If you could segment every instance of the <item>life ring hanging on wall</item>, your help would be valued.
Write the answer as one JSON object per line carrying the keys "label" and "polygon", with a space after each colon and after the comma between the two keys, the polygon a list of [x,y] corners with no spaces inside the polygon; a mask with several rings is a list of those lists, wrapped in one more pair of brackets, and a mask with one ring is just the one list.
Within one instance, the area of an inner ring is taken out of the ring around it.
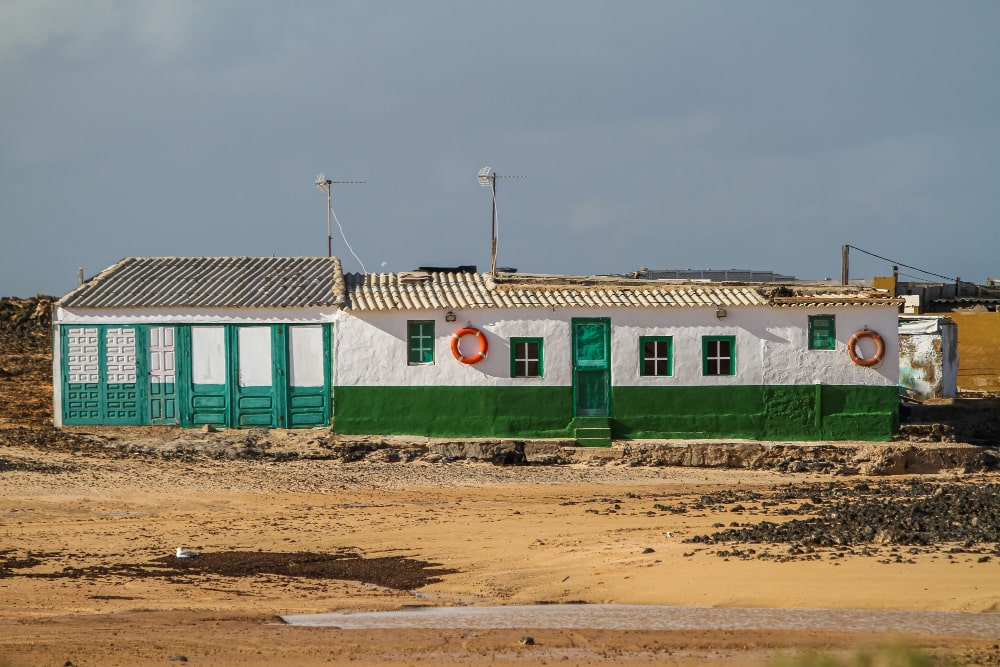
{"label": "life ring hanging on wall", "polygon": [[[847,346],[849,355],[852,361],[856,364],[863,367],[870,367],[875,365],[883,360],[885,353],[885,345],[883,339],[874,331],[867,329],[856,331],[849,340]],[[876,350],[873,356],[866,358],[859,357],[855,348],[862,338],[870,338],[876,345]]]}
{"label": "life ring hanging on wall", "polygon": [[[483,333],[474,327],[466,327],[457,331],[452,335],[451,344],[451,349],[454,356],[458,361],[464,364],[475,364],[486,358],[488,349],[487,339]],[[479,345],[479,349],[477,353],[467,356],[463,356],[459,348],[461,338],[468,335],[472,335],[476,336]]]}

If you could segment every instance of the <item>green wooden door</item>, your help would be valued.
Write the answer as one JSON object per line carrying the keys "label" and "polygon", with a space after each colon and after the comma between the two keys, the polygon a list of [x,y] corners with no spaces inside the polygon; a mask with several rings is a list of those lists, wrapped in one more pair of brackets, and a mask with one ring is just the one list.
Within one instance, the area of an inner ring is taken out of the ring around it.
{"label": "green wooden door", "polygon": [[148,335],[149,381],[148,392],[150,421],[154,424],[179,424],[178,393],[176,355],[176,331],[174,326],[151,326],[147,328]]}
{"label": "green wooden door", "polygon": [[287,326],[287,363],[281,363],[287,370],[287,427],[292,428],[316,427],[329,424],[330,404],[330,373],[331,341],[329,324]]}
{"label": "green wooden door", "polygon": [[146,423],[143,404],[145,385],[142,381],[146,365],[142,353],[142,340],[140,328],[133,326],[94,325],[90,326],[65,326],[61,328],[63,422],[67,424],[107,424],[136,425]]}
{"label": "green wooden door", "polygon": [[233,403],[235,411],[233,423],[239,427],[275,427],[278,421],[276,412],[280,401],[275,389],[282,384],[276,381],[277,370],[274,363],[272,332],[272,326],[240,326],[235,329],[235,339],[237,354],[235,392]]}
{"label": "green wooden door", "polygon": [[[186,393],[188,406],[181,414],[183,426],[228,426],[230,384],[228,366],[229,345],[226,327],[221,325],[181,327],[178,339],[182,351],[181,358],[190,360],[187,364],[190,386]],[[186,368],[182,361],[181,368]]]}
{"label": "green wooden door", "polygon": [[574,318],[572,322],[573,348],[573,376],[574,416],[610,417],[610,320],[606,318]]}
{"label": "green wooden door", "polygon": [[192,326],[187,337],[181,329],[178,339],[182,356],[189,353],[192,381],[186,395],[190,411],[180,416],[184,426],[219,425],[241,428],[302,428],[328,425],[330,420],[331,390],[330,360],[332,343],[329,325],[271,325],[234,325]]}

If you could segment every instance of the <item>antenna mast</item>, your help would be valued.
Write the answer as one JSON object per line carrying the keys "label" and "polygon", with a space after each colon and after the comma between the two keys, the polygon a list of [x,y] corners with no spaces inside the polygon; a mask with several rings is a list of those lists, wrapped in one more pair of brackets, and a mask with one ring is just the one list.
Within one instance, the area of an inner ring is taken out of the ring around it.
{"label": "antenna mast", "polygon": [[316,178],[314,185],[320,190],[326,192],[328,203],[327,208],[328,230],[327,241],[328,257],[332,257],[332,229],[331,225],[332,203],[332,184],[363,184],[367,181],[339,181],[331,180],[326,178],[325,172],[321,172]]}
{"label": "antenna mast", "polygon": [[491,239],[491,273],[495,278],[496,274],[496,261],[498,240],[497,227],[496,182],[498,178],[525,178],[522,176],[498,176],[496,172],[492,170],[490,166],[486,166],[478,172],[478,176],[479,184],[484,187],[491,187],[492,191],[492,216]]}

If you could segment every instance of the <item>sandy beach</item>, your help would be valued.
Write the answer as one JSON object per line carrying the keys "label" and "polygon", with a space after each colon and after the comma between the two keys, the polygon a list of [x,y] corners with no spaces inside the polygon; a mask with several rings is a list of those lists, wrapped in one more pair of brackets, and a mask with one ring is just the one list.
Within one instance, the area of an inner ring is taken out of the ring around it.
{"label": "sandy beach", "polygon": [[[729,526],[801,518],[799,494],[863,484],[907,485],[913,478],[833,480],[830,476],[752,471],[581,465],[502,467],[481,463],[387,463],[290,460],[172,460],[6,446],[0,476],[1,560],[0,650],[10,664],[150,665],[184,657],[194,665],[386,663],[474,664],[500,658],[520,665],[566,659],[573,664],[765,664],[776,655],[800,649],[840,651],[894,642],[893,636],[877,633],[599,630],[513,629],[477,630],[348,630],[286,626],[276,616],[348,610],[393,610],[415,605],[524,605],[566,602],[736,607],[940,610],[994,614],[1000,607],[1000,563],[995,544],[816,548],[794,555],[788,545],[757,545],[753,555],[718,555],[739,546],[690,542]],[[252,559],[234,571],[175,570],[174,550],[182,545],[212,557],[270,553],[294,562],[296,553],[348,556],[364,580],[298,576],[293,570],[263,571]],[[910,644],[975,665],[997,661],[996,638],[910,637]],[[1000,482],[998,475],[946,473],[918,478],[931,484],[981,486]],[[361,567],[362,563],[391,561],[384,572]],[[396,574],[417,587],[393,587]],[[518,643],[527,634],[535,640],[531,647]]]}

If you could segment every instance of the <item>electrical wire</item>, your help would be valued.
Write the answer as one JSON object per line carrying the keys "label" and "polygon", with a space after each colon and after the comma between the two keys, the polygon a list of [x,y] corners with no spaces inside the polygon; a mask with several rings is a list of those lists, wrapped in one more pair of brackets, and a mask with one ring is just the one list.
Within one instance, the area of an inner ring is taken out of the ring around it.
{"label": "electrical wire", "polygon": [[852,245],[848,245],[847,247],[879,259],[893,263],[895,265],[901,266],[928,275],[944,279],[950,281],[954,281],[959,280],[956,278],[942,275],[920,269],[920,268],[904,264],[895,260],[878,255]]}
{"label": "electrical wire", "polygon": [[366,275],[368,272],[364,265],[347,240],[342,226],[331,204],[330,210],[340,232],[342,238],[346,246],[356,261],[360,264],[363,271]]}

